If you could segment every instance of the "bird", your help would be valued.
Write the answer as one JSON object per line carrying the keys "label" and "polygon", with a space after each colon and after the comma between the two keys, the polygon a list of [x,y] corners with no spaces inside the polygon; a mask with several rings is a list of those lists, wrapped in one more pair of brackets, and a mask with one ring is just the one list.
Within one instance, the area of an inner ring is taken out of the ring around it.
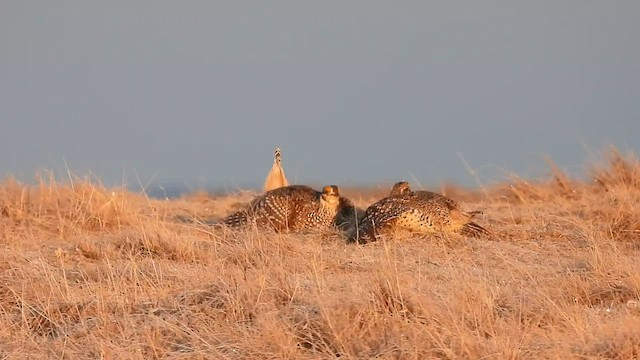
{"label": "bird", "polygon": [[283,168],[281,162],[281,150],[277,147],[274,151],[274,159],[272,167],[270,171],[267,175],[264,183],[263,190],[265,192],[279,188],[288,186],[289,184],[287,179]]}
{"label": "bird", "polygon": [[376,202],[368,207],[363,218],[358,227],[350,232],[350,240],[364,243],[376,240],[379,235],[390,230],[402,229],[421,234],[442,233],[459,233],[466,236],[477,237],[490,234],[488,230],[473,221],[474,216],[482,212],[467,212],[454,200],[443,195],[428,191],[412,191],[408,183],[404,182],[398,182],[393,187],[390,195]]}
{"label": "bird", "polygon": [[347,199],[340,196],[338,186],[334,185],[324,186],[321,193],[308,186],[302,185],[291,185],[271,190],[253,199],[245,208],[222,219],[221,223],[232,228],[238,228],[255,225],[260,228],[270,228],[278,232],[295,232],[312,229],[322,230],[337,226],[336,221],[339,213],[343,212],[351,202]]}

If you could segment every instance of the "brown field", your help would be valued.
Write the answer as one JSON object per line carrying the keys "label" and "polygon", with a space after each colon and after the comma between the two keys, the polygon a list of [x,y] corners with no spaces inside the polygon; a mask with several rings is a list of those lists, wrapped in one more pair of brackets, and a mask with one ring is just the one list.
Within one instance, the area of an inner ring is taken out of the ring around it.
{"label": "brown field", "polygon": [[[602,166],[590,166],[589,181],[572,180],[551,164],[549,178],[534,182],[514,177],[502,184],[474,191],[449,187],[434,189],[458,200],[469,210],[485,210],[478,222],[495,233],[490,239],[472,239],[459,236],[416,236],[361,245],[348,244],[337,233],[292,235],[259,234],[254,231],[233,232],[209,228],[203,220],[221,218],[251,198],[251,192],[216,198],[200,192],[175,200],[157,200],[118,189],[107,189],[93,181],[44,178],[31,187],[9,179],[0,184],[0,359],[77,358],[133,359],[320,359],[340,357],[346,359],[528,359],[533,358],[640,359],[640,164],[635,156],[621,156],[614,150]],[[345,189],[345,195],[364,208],[387,192],[383,190]]]}

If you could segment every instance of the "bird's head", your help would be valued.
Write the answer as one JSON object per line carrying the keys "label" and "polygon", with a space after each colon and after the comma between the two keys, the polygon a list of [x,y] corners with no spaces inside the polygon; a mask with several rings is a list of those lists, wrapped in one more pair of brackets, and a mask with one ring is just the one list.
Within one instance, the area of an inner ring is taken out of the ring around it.
{"label": "bird's head", "polygon": [[340,196],[338,186],[334,185],[323,186],[323,188],[321,197],[323,201],[333,206],[338,206],[340,202]]}
{"label": "bird's head", "polygon": [[274,163],[276,164],[280,164],[281,162],[281,151],[279,147],[277,147],[274,151]]}
{"label": "bird's head", "polygon": [[401,182],[397,182],[397,183],[393,185],[390,195],[400,195],[405,194],[411,192],[411,190],[410,186],[408,182],[403,181]]}

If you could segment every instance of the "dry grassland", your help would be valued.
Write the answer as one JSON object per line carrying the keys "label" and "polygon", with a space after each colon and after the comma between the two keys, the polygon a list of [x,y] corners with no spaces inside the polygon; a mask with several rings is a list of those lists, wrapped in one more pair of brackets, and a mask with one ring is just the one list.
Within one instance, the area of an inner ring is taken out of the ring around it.
{"label": "dry grassland", "polygon": [[[251,198],[249,192],[219,198],[197,193],[177,200],[157,200],[118,189],[107,189],[92,181],[61,181],[50,176],[31,187],[9,179],[0,184],[0,358],[211,359],[423,359],[640,358],[640,164],[634,156],[622,156],[614,151],[605,165],[592,169],[589,182],[571,179],[553,167],[548,181],[530,182],[517,178],[481,192],[445,188],[447,194],[462,202],[466,208],[485,210],[479,221],[496,234],[491,239],[429,236],[389,239],[365,245],[348,244],[337,234],[259,234],[254,230],[235,232],[212,229],[201,220],[221,218]],[[388,191],[349,191],[345,195],[364,208]]]}

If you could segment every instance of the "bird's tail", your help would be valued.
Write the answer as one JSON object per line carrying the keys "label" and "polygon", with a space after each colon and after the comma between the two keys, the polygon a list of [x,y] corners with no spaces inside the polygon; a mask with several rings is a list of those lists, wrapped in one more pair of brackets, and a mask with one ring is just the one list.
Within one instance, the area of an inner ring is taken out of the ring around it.
{"label": "bird's tail", "polygon": [[486,229],[480,225],[474,222],[467,222],[461,229],[461,234],[465,236],[474,237],[486,236],[491,235],[491,232]]}
{"label": "bird's tail", "polygon": [[360,221],[364,217],[364,212],[362,209],[358,208],[348,199],[344,197],[339,197],[339,205],[338,212],[335,218],[335,224],[340,230],[345,231],[349,233],[359,225]]}
{"label": "bird's tail", "polygon": [[225,225],[229,227],[236,228],[242,227],[247,225],[248,221],[248,216],[247,212],[243,210],[244,211],[239,211],[228,216],[223,219],[222,219],[220,223]]}

